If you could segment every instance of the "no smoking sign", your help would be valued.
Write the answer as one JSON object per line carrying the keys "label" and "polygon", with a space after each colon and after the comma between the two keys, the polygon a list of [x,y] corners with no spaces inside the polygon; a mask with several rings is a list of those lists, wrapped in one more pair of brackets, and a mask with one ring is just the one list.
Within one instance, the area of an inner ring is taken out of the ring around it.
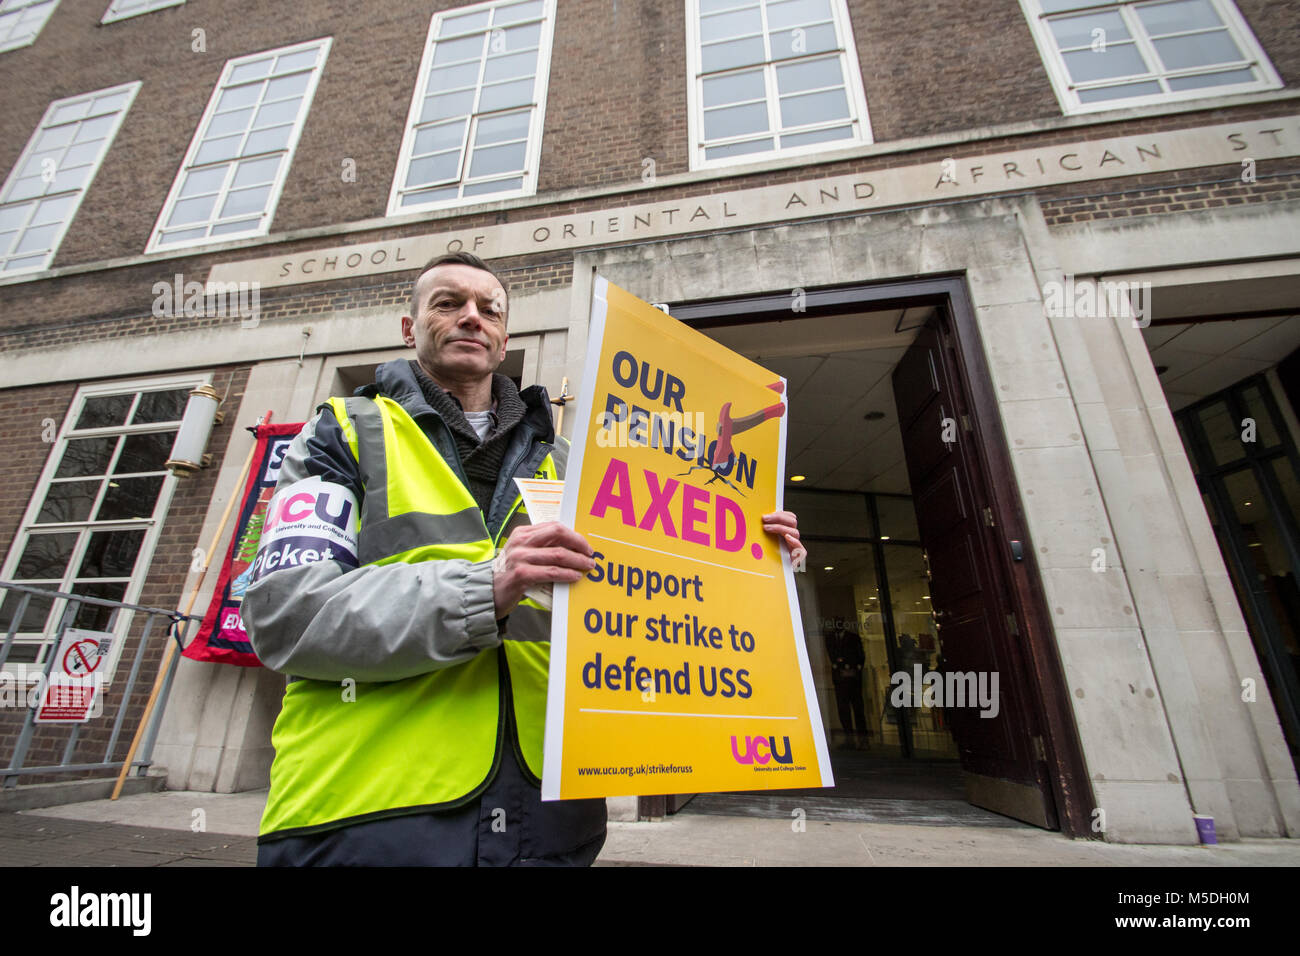
{"label": "no smoking sign", "polygon": [[101,685],[108,679],[109,655],[113,638],[112,633],[68,628],[62,638],[35,717],[37,723],[70,722],[84,722],[102,713]]}

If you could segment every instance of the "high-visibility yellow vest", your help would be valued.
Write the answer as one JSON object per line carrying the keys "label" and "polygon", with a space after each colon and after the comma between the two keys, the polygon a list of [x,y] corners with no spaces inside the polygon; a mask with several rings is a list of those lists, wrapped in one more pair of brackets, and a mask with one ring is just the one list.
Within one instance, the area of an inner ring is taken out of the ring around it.
{"label": "high-visibility yellow vest", "polygon": [[[506,705],[512,706],[519,753],[530,777],[540,782],[549,660],[550,614],[527,598],[509,616],[502,648],[481,652],[467,662],[403,680],[355,685],[355,701],[343,701],[339,683],[301,679],[289,683],[272,736],[276,754],[271,771],[271,789],[259,832],[283,837],[422,810],[447,809],[465,804],[485,789],[499,760],[516,758],[505,751]],[[362,565],[461,559],[477,562],[493,559],[499,543],[525,516],[518,495],[495,540],[491,537],[475,499],[410,415],[396,402],[383,396],[329,400],[360,469],[365,492],[358,534],[358,556]],[[562,477],[550,452],[536,469],[540,477]],[[347,641],[347,621],[339,621],[339,641]]]}

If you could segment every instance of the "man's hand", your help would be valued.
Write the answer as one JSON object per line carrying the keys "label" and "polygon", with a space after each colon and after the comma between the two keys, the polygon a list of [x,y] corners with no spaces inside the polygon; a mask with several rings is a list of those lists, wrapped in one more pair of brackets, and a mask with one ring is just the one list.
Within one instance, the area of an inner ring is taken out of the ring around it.
{"label": "man's hand", "polygon": [[519,528],[512,533],[495,561],[493,584],[496,614],[499,621],[514,609],[528,588],[549,583],[575,583],[594,567],[593,550],[582,536],[558,522],[554,521]]}
{"label": "man's hand", "polygon": [[792,565],[798,570],[806,560],[808,550],[802,546],[797,525],[797,518],[793,513],[786,511],[779,511],[763,516],[763,530],[783,538],[790,550]]}

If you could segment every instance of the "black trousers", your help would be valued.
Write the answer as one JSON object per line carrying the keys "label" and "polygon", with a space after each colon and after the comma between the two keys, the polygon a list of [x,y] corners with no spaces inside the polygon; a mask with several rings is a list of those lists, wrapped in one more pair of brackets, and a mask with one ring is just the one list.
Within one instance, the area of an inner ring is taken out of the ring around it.
{"label": "black trousers", "polygon": [[859,675],[855,677],[834,679],[833,686],[841,725],[846,732],[868,733],[863,695],[862,677]]}
{"label": "black trousers", "polygon": [[355,824],[319,834],[289,837],[258,844],[258,866],[589,866],[594,861],[606,838],[606,808],[604,799],[568,800],[542,803],[539,789],[525,779],[515,757],[508,749],[501,757],[499,770],[482,795],[459,809],[440,812],[423,812]]}

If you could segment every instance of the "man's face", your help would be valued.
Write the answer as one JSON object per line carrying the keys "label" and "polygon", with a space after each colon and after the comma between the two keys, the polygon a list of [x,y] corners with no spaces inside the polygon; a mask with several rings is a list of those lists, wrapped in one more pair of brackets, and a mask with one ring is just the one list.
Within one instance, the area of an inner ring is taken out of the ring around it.
{"label": "man's face", "polygon": [[464,264],[450,263],[438,266],[422,275],[417,283],[419,314],[402,318],[403,340],[416,350],[418,362],[439,382],[480,378],[490,375],[504,360],[508,336],[506,332],[506,295],[499,281],[490,273]]}

